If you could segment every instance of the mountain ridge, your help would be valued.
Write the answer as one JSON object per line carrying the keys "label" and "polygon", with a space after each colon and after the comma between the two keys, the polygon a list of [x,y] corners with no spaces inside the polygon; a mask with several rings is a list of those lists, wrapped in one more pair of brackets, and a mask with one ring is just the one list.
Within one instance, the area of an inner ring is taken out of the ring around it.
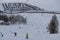
{"label": "mountain ridge", "polygon": [[10,13],[8,14],[18,13],[54,13],[57,14],[55,13],[59,14],[60,14],[60,13],[53,11],[46,10],[33,5],[25,3],[2,3],[2,5],[4,9],[5,10],[0,12],[5,13]]}

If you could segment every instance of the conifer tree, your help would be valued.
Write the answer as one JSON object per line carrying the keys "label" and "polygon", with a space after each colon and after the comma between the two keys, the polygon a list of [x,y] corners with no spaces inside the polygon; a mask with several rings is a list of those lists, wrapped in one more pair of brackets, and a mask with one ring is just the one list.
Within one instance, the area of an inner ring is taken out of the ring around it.
{"label": "conifer tree", "polygon": [[55,15],[53,15],[49,25],[48,24],[49,28],[48,27],[50,34],[54,34],[58,33],[58,23],[57,16]]}

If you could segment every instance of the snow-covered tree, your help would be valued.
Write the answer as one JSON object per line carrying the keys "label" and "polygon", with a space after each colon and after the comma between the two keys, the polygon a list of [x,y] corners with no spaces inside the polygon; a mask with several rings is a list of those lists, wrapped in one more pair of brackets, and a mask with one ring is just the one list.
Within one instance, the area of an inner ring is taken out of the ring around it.
{"label": "snow-covered tree", "polygon": [[26,22],[26,18],[22,17],[24,16],[18,15],[11,15],[9,18],[11,23],[13,24],[17,23],[21,23],[25,24]]}
{"label": "snow-covered tree", "polygon": [[11,15],[9,18],[10,23],[14,24],[15,22],[15,15]]}
{"label": "snow-covered tree", "polygon": [[48,24],[49,28],[48,27],[50,34],[54,34],[58,33],[58,22],[56,14],[55,16],[54,14],[51,20],[49,26]]}

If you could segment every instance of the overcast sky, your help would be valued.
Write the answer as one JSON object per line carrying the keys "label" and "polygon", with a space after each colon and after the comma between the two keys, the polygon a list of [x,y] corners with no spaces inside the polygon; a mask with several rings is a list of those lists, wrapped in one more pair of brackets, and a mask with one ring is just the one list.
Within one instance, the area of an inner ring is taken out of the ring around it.
{"label": "overcast sky", "polygon": [[[60,11],[60,0],[29,0],[27,3],[33,5],[37,6],[44,9],[49,10]],[[26,2],[26,0],[0,0],[0,3],[8,3],[11,2],[9,3],[14,2],[26,3]]]}

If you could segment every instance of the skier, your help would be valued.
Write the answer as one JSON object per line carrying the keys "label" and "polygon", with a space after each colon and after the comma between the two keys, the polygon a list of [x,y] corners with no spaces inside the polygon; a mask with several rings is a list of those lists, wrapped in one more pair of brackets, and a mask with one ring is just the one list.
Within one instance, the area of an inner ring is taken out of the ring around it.
{"label": "skier", "polygon": [[17,34],[16,32],[15,32],[10,32],[13,33],[16,38]]}
{"label": "skier", "polygon": [[14,35],[17,36],[17,34],[18,33],[14,32]]}

